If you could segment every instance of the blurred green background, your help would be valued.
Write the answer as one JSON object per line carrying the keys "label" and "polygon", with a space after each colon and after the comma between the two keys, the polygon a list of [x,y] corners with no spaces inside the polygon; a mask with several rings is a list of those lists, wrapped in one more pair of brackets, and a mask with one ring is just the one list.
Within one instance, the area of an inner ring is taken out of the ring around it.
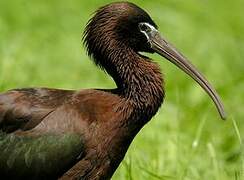
{"label": "blurred green background", "polygon": [[[202,72],[216,88],[223,100],[228,114],[227,122],[221,121],[213,104],[205,93],[188,77],[171,64],[157,55],[149,55],[159,63],[166,79],[166,98],[162,107],[155,117],[141,131],[131,145],[126,157],[113,177],[114,180],[124,179],[128,180],[167,179],[197,180],[208,179],[225,180],[234,179],[238,180],[244,178],[244,151],[243,144],[244,126],[243,122],[244,114],[243,106],[244,100],[244,25],[243,0],[224,1],[220,0],[156,0],[152,1],[134,0],[133,2],[146,10],[157,23],[163,35],[187,56]],[[96,1],[72,0],[68,1],[62,0],[35,0],[31,1],[23,0],[0,0],[0,92],[13,88],[28,87],[48,87],[69,89],[92,88],[115,88],[113,81],[100,70],[96,68],[86,55],[85,50],[81,43],[81,35],[88,20],[97,8],[113,1],[105,0]]]}

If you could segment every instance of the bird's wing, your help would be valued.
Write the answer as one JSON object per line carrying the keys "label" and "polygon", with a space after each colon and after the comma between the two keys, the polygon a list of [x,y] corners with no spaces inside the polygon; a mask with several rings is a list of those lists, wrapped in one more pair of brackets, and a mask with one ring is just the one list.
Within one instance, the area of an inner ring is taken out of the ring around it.
{"label": "bird's wing", "polygon": [[[83,136],[72,131],[67,131],[63,133],[45,132],[41,134],[35,134],[35,127],[37,127],[50,116],[54,113],[60,113],[60,107],[64,106],[74,91],[61,90],[40,88],[36,89],[18,89],[9,91],[0,95],[0,172],[1,176],[5,179],[56,179],[64,173],[76,163],[83,156],[84,149]],[[59,123],[60,117],[51,120],[53,121],[58,120]],[[63,124],[62,121],[58,124]]]}
{"label": "bird's wing", "polygon": [[28,89],[19,89],[11,90],[7,92],[0,95],[0,130],[8,133],[13,132],[17,130],[29,130],[33,128],[37,125],[58,107],[62,105],[66,100],[74,91],[39,88],[30,88]]}

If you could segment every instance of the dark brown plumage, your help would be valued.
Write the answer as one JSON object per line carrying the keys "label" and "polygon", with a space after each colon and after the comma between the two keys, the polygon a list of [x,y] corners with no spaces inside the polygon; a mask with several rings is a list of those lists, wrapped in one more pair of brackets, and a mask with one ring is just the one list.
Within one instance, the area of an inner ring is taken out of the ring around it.
{"label": "dark brown plumage", "polygon": [[111,178],[125,154],[130,144],[137,133],[155,114],[163,101],[164,96],[163,81],[158,65],[147,57],[143,56],[138,52],[157,52],[171,61],[195,79],[211,96],[216,104],[220,113],[224,117],[223,107],[216,93],[204,78],[197,72],[193,66],[166,41],[159,36],[156,25],[147,13],[132,3],[122,2],[106,5],[98,10],[88,24],[85,31],[84,40],[88,53],[97,65],[107,72],[116,81],[117,89],[97,90],[93,89],[76,91],[41,88],[11,90],[0,95],[0,128],[2,132],[0,136],[0,175],[5,178],[58,179],[107,179]]}

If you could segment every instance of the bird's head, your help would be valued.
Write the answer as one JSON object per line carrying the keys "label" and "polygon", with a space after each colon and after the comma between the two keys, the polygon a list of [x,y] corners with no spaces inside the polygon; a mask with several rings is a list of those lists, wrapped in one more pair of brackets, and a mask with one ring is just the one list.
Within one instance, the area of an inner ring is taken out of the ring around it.
{"label": "bird's head", "polygon": [[87,47],[89,55],[95,56],[94,55],[99,52],[104,52],[105,50],[109,50],[115,46],[115,43],[119,43],[120,47],[123,46],[132,49],[136,52],[154,52],[151,48],[147,38],[142,31],[144,27],[143,23],[150,25],[155,28],[158,28],[154,22],[148,14],[142,9],[132,3],[126,2],[118,2],[116,3],[112,3],[98,9],[88,23],[85,32],[85,43]]}
{"label": "bird's head", "polygon": [[118,2],[109,4],[98,9],[88,23],[86,29],[85,28],[84,41],[89,55],[93,57],[95,63],[103,67],[105,62],[101,58],[105,59],[104,54],[108,56],[114,55],[114,52],[119,53],[120,48],[131,50],[136,53],[143,52],[157,53],[165,58],[189,75],[207,92],[214,102],[222,118],[225,119],[225,114],[223,106],[218,95],[215,90],[199,71],[177,50],[163,37],[160,34],[157,26],[150,16],[144,10],[132,3],[126,2]]}

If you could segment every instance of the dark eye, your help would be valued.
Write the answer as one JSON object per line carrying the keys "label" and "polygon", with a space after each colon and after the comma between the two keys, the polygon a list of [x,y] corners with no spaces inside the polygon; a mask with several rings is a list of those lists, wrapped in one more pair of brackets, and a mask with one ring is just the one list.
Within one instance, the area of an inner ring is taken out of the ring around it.
{"label": "dark eye", "polygon": [[151,31],[151,29],[148,25],[144,23],[140,23],[139,26],[140,31],[149,32]]}

